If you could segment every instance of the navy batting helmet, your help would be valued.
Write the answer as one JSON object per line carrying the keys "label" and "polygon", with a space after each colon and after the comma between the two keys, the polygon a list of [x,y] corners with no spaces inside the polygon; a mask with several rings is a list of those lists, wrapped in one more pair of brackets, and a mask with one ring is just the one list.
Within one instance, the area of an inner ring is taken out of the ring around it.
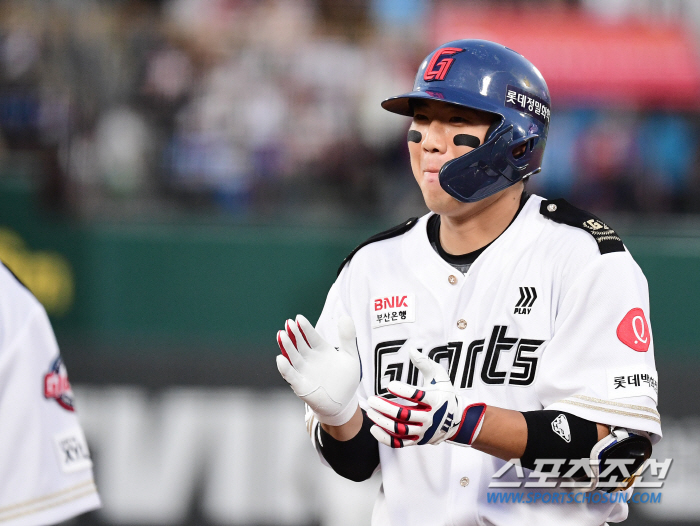
{"label": "navy batting helmet", "polygon": [[[462,156],[445,163],[439,174],[440,184],[446,192],[461,202],[476,202],[514,184],[522,179],[540,171],[550,121],[550,96],[545,80],[535,66],[518,53],[499,44],[483,40],[458,40],[443,45],[428,55],[419,68],[412,91],[383,101],[382,106],[389,111],[412,117],[411,99],[432,99],[488,112],[494,115],[494,123],[488,130],[484,143]],[[523,154],[513,155],[522,145],[526,146]]]}

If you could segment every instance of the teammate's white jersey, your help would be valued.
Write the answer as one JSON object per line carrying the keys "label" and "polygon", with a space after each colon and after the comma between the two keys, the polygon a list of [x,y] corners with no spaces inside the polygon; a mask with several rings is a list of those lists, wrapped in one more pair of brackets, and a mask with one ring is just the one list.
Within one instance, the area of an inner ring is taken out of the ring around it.
{"label": "teammate's white jersey", "polygon": [[73,408],[72,393],[49,320],[43,308],[30,292],[21,285],[4,266],[0,265],[0,445],[0,524],[10,526],[28,526],[54,524],[99,507],[100,502],[93,479],[91,461],[83,433]]}
{"label": "teammate's white jersey", "polygon": [[[585,230],[556,222],[540,213],[542,198],[532,195],[508,229],[479,256],[464,276],[441,258],[431,246],[425,229],[430,213],[404,234],[364,246],[346,266],[330,291],[316,329],[330,342],[338,346],[336,322],[340,315],[349,314],[355,322],[363,375],[358,393],[363,409],[369,395],[386,394],[386,384],[394,379],[419,385],[423,382],[407,356],[406,341],[446,367],[455,386],[470,401],[520,411],[548,409],[568,412],[590,421],[651,432],[654,444],[661,438],[660,419],[656,409],[658,384],[650,333],[647,281],[631,256],[620,244],[620,251],[601,254],[597,240]],[[623,520],[627,514],[627,504],[489,504],[488,491],[538,492],[563,490],[524,488],[510,490],[489,488],[493,476],[506,462],[481,452],[446,442],[436,446],[428,445],[393,449],[379,444],[383,490],[375,507],[373,525],[457,525],[567,524],[596,525]],[[511,468],[499,481],[523,482]],[[596,222],[586,225],[591,230],[608,227]]]}

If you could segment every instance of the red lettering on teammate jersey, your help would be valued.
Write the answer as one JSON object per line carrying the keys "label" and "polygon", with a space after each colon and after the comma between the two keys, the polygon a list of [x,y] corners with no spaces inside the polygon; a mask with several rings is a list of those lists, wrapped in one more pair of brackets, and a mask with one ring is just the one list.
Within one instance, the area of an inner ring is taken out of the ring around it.
{"label": "red lettering on teammate jersey", "polygon": [[[451,57],[464,51],[465,49],[449,47],[445,47],[435,52],[424,73],[424,82],[437,80],[442,81],[445,77],[455,59]],[[441,60],[439,59],[442,57],[446,57]]]}
{"label": "red lettering on teammate jersey", "polygon": [[58,399],[63,395],[71,391],[71,387],[67,375],[62,375],[59,373],[52,372],[45,375],[44,380],[44,394],[45,398],[53,398]]}
{"label": "red lettering on teammate jersey", "polygon": [[49,372],[44,375],[43,381],[44,395],[46,399],[54,399],[60,406],[69,411],[74,411],[73,402],[73,395],[67,372],[60,355],[51,363]]}
{"label": "red lettering on teammate jersey", "polygon": [[647,352],[651,342],[651,337],[649,327],[644,315],[643,309],[635,308],[628,312],[620,323],[617,328],[617,336],[620,341],[635,351],[640,352]]}
{"label": "red lettering on teammate jersey", "polygon": [[391,308],[408,307],[406,301],[408,296],[391,296],[393,297],[377,299],[374,301],[374,305],[375,311]]}

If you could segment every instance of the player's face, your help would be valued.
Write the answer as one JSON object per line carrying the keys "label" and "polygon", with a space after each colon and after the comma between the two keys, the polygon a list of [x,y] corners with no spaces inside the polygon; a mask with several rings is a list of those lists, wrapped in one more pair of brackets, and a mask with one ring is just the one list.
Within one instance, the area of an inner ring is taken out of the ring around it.
{"label": "player's face", "polygon": [[[427,206],[433,212],[443,215],[452,215],[468,212],[486,204],[481,201],[477,203],[461,203],[445,192],[440,185],[438,177],[441,168],[446,162],[470,152],[475,147],[462,144],[469,141],[476,147],[475,141],[460,136],[455,142],[455,137],[461,135],[473,136],[479,140],[479,144],[483,144],[486,133],[493,121],[493,117],[487,113],[433,100],[415,102],[413,122],[410,127],[408,142],[412,171],[420,187]],[[416,134],[411,134],[411,130],[419,132],[420,137]]]}

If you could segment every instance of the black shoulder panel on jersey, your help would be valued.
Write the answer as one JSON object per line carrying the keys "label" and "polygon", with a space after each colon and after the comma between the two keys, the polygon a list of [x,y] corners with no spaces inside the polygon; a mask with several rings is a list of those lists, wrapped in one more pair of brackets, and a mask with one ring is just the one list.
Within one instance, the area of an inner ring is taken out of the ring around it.
{"label": "black shoulder panel on jersey", "polygon": [[559,199],[547,200],[542,201],[540,209],[541,214],[551,220],[584,230],[593,236],[597,243],[601,254],[605,254],[613,252],[624,252],[625,248],[621,239],[615,231],[594,215],[588,212],[578,209],[560,197]]}
{"label": "black shoulder panel on jersey", "polygon": [[339,268],[337,274],[339,275],[344,267],[354,256],[362,248],[372,243],[388,239],[399,236],[407,232],[416,225],[418,221],[418,217],[413,217],[402,223],[385,231],[374,235],[359,245],[344,259]]}

